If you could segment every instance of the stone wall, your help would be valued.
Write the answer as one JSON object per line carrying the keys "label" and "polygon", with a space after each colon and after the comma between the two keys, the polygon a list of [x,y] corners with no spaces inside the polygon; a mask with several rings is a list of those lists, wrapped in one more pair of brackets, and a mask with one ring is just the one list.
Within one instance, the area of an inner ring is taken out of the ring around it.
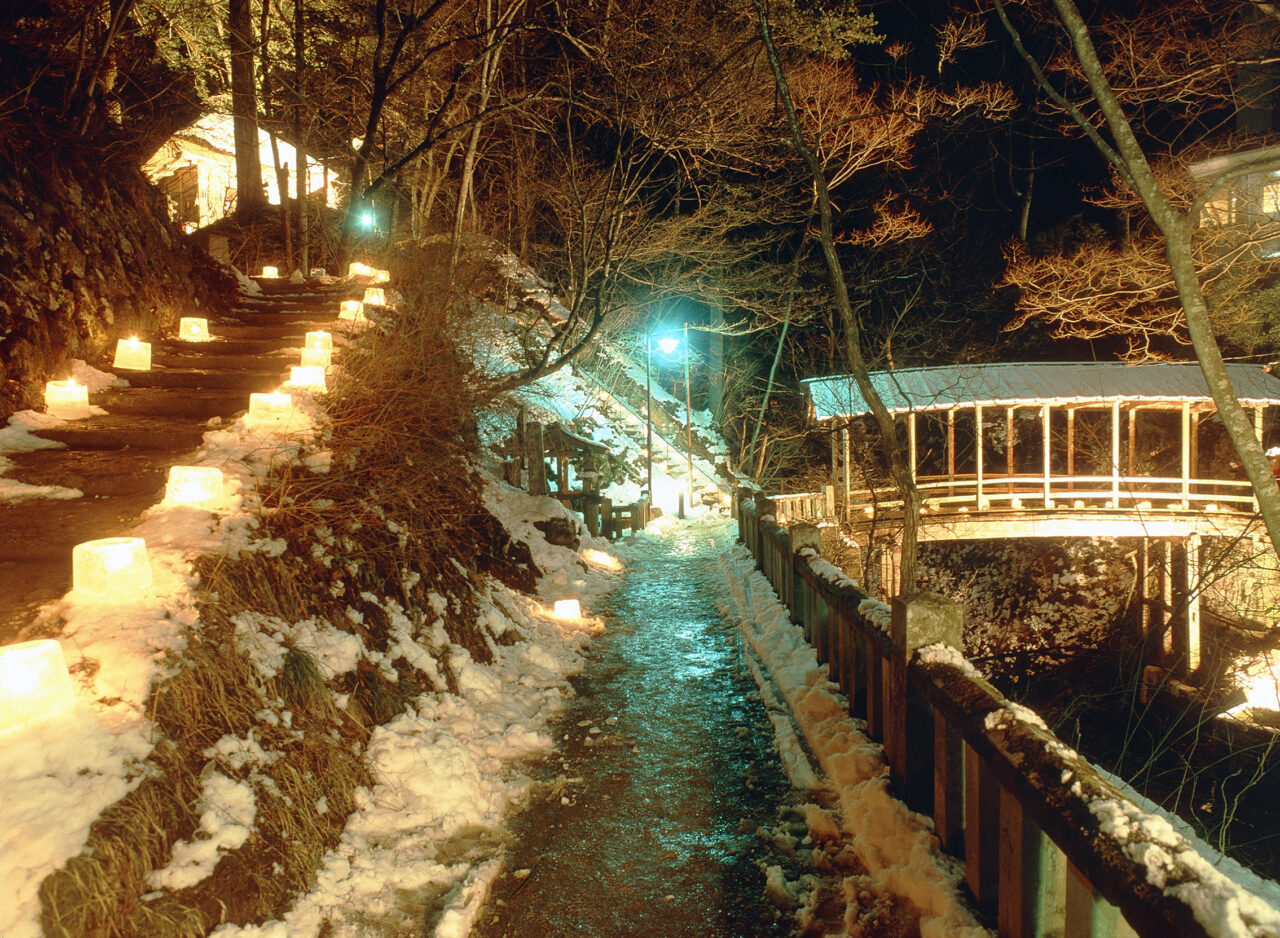
{"label": "stone wall", "polygon": [[0,378],[0,420],[19,409],[41,406],[45,379],[65,376],[69,361],[77,358],[100,363],[119,337],[157,338],[173,328],[181,316],[210,314],[227,306],[234,282],[200,250],[190,245],[168,220],[163,200],[137,169],[84,156],[45,155],[41,160],[30,159],[14,160],[0,154]]}

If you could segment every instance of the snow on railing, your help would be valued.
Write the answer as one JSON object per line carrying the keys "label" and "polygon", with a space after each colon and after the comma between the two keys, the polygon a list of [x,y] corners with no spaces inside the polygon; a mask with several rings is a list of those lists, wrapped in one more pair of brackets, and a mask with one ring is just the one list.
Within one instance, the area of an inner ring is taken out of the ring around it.
{"label": "snow on railing", "polygon": [[1134,934],[1153,937],[1207,938],[1280,936],[1280,912],[1211,865],[1162,818],[1143,809],[1049,731],[1036,714],[1003,698],[960,653],[960,609],[939,595],[923,594],[887,606],[866,596],[851,578],[834,575],[821,558],[816,526],[781,527],[773,517],[775,501],[762,499],[759,513],[753,493],[740,489],[735,503],[740,536],[849,701],[850,713],[866,721],[867,735],[883,743],[895,786],[908,805],[931,816],[942,846],[963,863],[967,883],[979,907],[993,916],[1001,936],[1060,934],[1091,936]]}

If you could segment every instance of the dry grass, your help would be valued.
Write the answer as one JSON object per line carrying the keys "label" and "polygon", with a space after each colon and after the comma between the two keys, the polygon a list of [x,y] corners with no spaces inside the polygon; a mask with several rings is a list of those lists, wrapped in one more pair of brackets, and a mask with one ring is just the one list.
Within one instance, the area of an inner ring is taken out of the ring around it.
{"label": "dry grass", "polygon": [[[327,679],[314,658],[302,648],[288,648],[281,672],[266,680],[236,639],[236,621],[246,610],[292,623],[319,617],[360,637],[371,652],[390,647],[390,609],[397,603],[422,641],[439,617],[448,635],[480,662],[490,659],[492,639],[475,622],[478,573],[499,566],[516,579],[532,580],[528,558],[479,504],[480,481],[469,465],[474,449],[474,382],[469,364],[455,352],[452,336],[465,327],[464,304],[447,278],[423,279],[418,295],[410,296],[390,328],[371,330],[348,350],[329,398],[331,471],[324,476],[285,466],[264,491],[263,535],[286,540],[290,548],[278,557],[257,553],[199,559],[201,618],[167,678],[155,687],[148,711],[162,740],[147,761],[151,776],[104,813],[92,828],[87,849],[42,883],[43,922],[47,936],[182,938],[205,934],[220,922],[251,923],[280,915],[295,895],[311,886],[325,852],[337,843],[359,787],[371,781],[356,754],[371,728],[395,717],[431,682],[402,659],[395,662],[396,680],[365,661],[351,673]],[[254,786],[257,808],[254,832],[244,845],[225,854],[209,877],[191,888],[158,892],[148,881],[149,874],[168,865],[175,843],[198,834],[203,774],[213,770]],[[269,764],[234,766],[207,752],[222,737],[251,737],[277,759]],[[439,671],[453,684],[447,659]],[[337,707],[334,694],[346,695],[346,708]]]}

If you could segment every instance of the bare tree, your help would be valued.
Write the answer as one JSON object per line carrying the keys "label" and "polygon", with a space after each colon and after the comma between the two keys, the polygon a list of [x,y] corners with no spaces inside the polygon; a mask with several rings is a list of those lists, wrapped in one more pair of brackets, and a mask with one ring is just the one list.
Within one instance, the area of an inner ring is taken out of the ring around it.
{"label": "bare tree", "polygon": [[[1092,114],[1066,98],[1024,46],[1002,0],[995,0],[995,10],[1047,96],[1084,131],[1124,182],[1140,199],[1163,237],[1165,257],[1186,325],[1187,333],[1221,419],[1254,490],[1262,519],[1274,547],[1280,548],[1280,491],[1250,420],[1239,403],[1229,378],[1208,309],[1193,244],[1200,215],[1217,190],[1245,171],[1257,171],[1261,166],[1235,167],[1221,172],[1191,204],[1178,205],[1161,183],[1100,58],[1088,25],[1073,0],[1053,0],[1053,6],[1067,35],[1075,61],[1089,89]],[[1175,99],[1182,100],[1200,83],[1219,73],[1221,62],[1210,59],[1206,65],[1184,76],[1184,81],[1167,85]],[[1136,77],[1135,85],[1144,86],[1147,62],[1121,55],[1111,73]],[[1127,54],[1133,46],[1121,40],[1115,47]],[[1120,40],[1135,34],[1120,33]]]}

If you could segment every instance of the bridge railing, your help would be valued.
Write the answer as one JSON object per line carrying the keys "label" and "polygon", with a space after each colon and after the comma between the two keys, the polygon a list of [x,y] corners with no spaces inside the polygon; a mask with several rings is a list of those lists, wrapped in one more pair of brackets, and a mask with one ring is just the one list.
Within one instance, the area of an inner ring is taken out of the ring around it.
{"label": "bridge railing", "polygon": [[[980,483],[975,475],[920,476],[916,484],[926,504],[933,510],[961,510],[1107,508],[1137,510],[1229,510],[1253,513],[1257,507],[1249,481],[1168,477],[1105,475],[1044,476],[1031,474],[984,476]],[[843,507],[847,520],[869,511],[891,511],[902,507],[895,488],[881,487],[849,490]],[[788,495],[778,500],[797,497]]]}
{"label": "bridge railing", "polygon": [[831,486],[823,486],[818,492],[792,493],[772,496],[771,500],[779,523],[785,525],[801,522],[815,522],[836,520],[835,489]]}
{"label": "bridge railing", "polygon": [[775,522],[771,501],[742,490],[737,505],[739,535],[848,700],[850,715],[864,719],[869,737],[883,743],[895,787],[911,807],[931,815],[943,848],[963,862],[966,881],[979,909],[993,917],[1002,938],[1042,935],[1206,938],[1216,932],[1195,918],[1198,907],[1210,918],[1222,910],[1205,907],[1203,898],[1216,895],[1225,907],[1232,887],[1165,823],[1142,812],[1091,765],[1050,733],[1036,715],[1007,701],[960,654],[960,608],[936,594],[921,594],[888,607],[871,599],[820,557],[817,528],[803,524],[787,529]]}

